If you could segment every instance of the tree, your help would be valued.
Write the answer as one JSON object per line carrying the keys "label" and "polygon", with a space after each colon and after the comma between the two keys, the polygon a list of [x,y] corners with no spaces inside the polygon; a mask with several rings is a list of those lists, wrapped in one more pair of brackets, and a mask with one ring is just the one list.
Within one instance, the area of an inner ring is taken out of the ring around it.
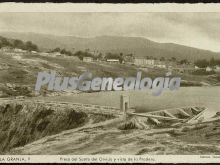
{"label": "tree", "polygon": [[64,49],[63,49],[59,52],[62,54],[67,54],[67,51]]}
{"label": "tree", "polygon": [[214,58],[212,57],[210,60],[209,65],[211,66],[215,66],[216,64],[216,62]]}
{"label": "tree", "polygon": [[208,66],[209,64],[209,62],[205,59],[201,59],[203,60],[198,60],[194,62],[195,65],[201,68],[204,68]]}
{"label": "tree", "polygon": [[31,41],[27,41],[25,45],[26,49],[26,50],[33,51],[37,51],[38,49],[37,45],[33,44]]}
{"label": "tree", "polygon": [[16,49],[17,48],[24,49],[25,47],[24,43],[22,42],[24,41],[18,40],[14,40],[13,45]]}
{"label": "tree", "polygon": [[58,47],[53,50],[55,52],[60,52],[62,50]]}
{"label": "tree", "polygon": [[66,49],[62,49],[60,52],[61,54],[65,54],[69,56],[72,56],[73,55],[71,51],[67,51]]}
{"label": "tree", "polygon": [[3,47],[7,46],[11,47],[12,45],[6,38],[2,37],[0,39],[0,46]]}
{"label": "tree", "polygon": [[184,60],[180,60],[180,64],[189,64],[189,61],[186,59],[182,59]]}
{"label": "tree", "polygon": [[103,57],[102,53],[99,53],[97,58],[100,59],[104,58]]}

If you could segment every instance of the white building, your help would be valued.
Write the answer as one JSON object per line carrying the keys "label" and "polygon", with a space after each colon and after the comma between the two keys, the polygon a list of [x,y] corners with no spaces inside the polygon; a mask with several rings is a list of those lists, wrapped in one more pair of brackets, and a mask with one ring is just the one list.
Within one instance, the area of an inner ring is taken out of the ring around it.
{"label": "white building", "polygon": [[206,72],[209,72],[213,70],[211,67],[207,66],[206,68]]}
{"label": "white building", "polygon": [[137,65],[143,66],[148,65],[154,65],[155,64],[155,60],[153,59],[137,58],[134,59],[134,64]]}
{"label": "white building", "polygon": [[120,62],[119,59],[107,59],[106,61],[110,63],[119,63]]}
{"label": "white building", "polygon": [[166,65],[164,64],[158,64],[154,66],[157,66],[155,67],[162,68],[166,68]]}
{"label": "white building", "polygon": [[92,62],[93,61],[92,57],[83,57],[83,61],[86,62]]}
{"label": "white building", "polygon": [[165,63],[161,61],[155,60],[154,65],[155,67],[162,68],[166,68],[166,67]]}
{"label": "white building", "polygon": [[32,51],[30,52],[36,54],[38,52],[36,51]]}
{"label": "white building", "polygon": [[194,67],[196,70],[200,68],[197,66]]}

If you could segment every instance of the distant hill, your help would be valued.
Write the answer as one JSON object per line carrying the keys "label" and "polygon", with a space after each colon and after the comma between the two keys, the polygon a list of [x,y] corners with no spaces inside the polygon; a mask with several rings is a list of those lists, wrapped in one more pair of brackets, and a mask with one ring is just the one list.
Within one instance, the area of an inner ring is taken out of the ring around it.
{"label": "distant hill", "polygon": [[83,38],[71,36],[60,36],[50,35],[44,34],[30,33],[0,32],[0,35],[5,37],[23,40],[24,41],[31,41],[36,44],[42,49],[47,50],[52,49],[56,47],[64,48],[72,51],[83,50],[87,49],[99,51],[103,53],[109,52],[126,53],[132,53],[136,56],[152,56],[158,58],[162,57],[169,58],[174,57],[177,59],[186,59],[190,60],[205,59],[209,59],[213,57],[220,60],[220,53],[213,52],[208,50],[204,50],[176,44],[172,43],[160,43],[149,40],[144,38],[138,37],[131,37],[109,36],[103,36],[91,38]]}

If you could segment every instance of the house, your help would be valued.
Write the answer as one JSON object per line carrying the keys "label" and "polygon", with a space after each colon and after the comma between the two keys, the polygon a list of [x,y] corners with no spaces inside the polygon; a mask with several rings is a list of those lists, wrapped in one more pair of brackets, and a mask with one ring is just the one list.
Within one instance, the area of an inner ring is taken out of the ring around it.
{"label": "house", "polygon": [[144,63],[145,59],[135,58],[134,60],[134,64],[137,65],[145,65],[145,61]]}
{"label": "house", "polygon": [[137,65],[141,66],[150,65],[154,65],[155,61],[154,59],[150,59],[140,58],[135,58],[134,60],[134,64]]}
{"label": "house", "polygon": [[194,67],[196,70],[200,68],[197,66]]}
{"label": "house", "polygon": [[32,51],[30,52],[36,54],[38,52],[34,51]]}
{"label": "house", "polygon": [[206,72],[209,72],[213,70],[211,67],[207,66],[206,68]]}
{"label": "house", "polygon": [[166,65],[164,64],[158,64],[154,66],[157,66],[155,67],[162,68],[166,68]]}
{"label": "house", "polygon": [[83,57],[83,61],[86,62],[92,62],[93,60],[93,58],[91,57]]}
{"label": "house", "polygon": [[154,66],[160,68],[166,68],[166,67],[165,63],[161,61],[155,60]]}
{"label": "house", "polygon": [[146,59],[146,61],[145,61],[147,65],[154,65],[155,61],[154,59]]}
{"label": "house", "polygon": [[120,63],[119,59],[107,59],[106,61],[110,63]]}

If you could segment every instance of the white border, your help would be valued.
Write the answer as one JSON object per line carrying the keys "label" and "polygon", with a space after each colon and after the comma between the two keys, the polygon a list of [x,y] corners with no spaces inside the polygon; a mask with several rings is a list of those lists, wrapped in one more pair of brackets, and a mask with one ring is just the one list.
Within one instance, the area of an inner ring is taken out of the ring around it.
{"label": "white border", "polygon": [[[0,12],[220,12],[220,4],[169,4],[171,3],[163,4],[88,4],[73,4],[69,3],[57,4],[48,3],[42,4],[39,3],[35,4],[13,3],[0,3]],[[205,156],[201,155],[143,155],[138,156],[136,155],[93,155],[57,155],[0,155],[0,163],[220,163],[220,155],[209,155]]]}
{"label": "white border", "polygon": [[177,4],[173,3],[155,4],[101,4],[87,3],[83,4],[63,3],[58,4],[52,3],[39,3],[31,4],[23,3],[0,3],[0,12],[220,12],[220,4],[216,4],[212,3],[206,4],[201,3],[195,4]]}
{"label": "white border", "polygon": [[219,163],[220,161],[220,155],[207,155],[203,156],[197,155],[93,155],[41,155],[1,155],[0,158],[0,163],[178,163]]}

